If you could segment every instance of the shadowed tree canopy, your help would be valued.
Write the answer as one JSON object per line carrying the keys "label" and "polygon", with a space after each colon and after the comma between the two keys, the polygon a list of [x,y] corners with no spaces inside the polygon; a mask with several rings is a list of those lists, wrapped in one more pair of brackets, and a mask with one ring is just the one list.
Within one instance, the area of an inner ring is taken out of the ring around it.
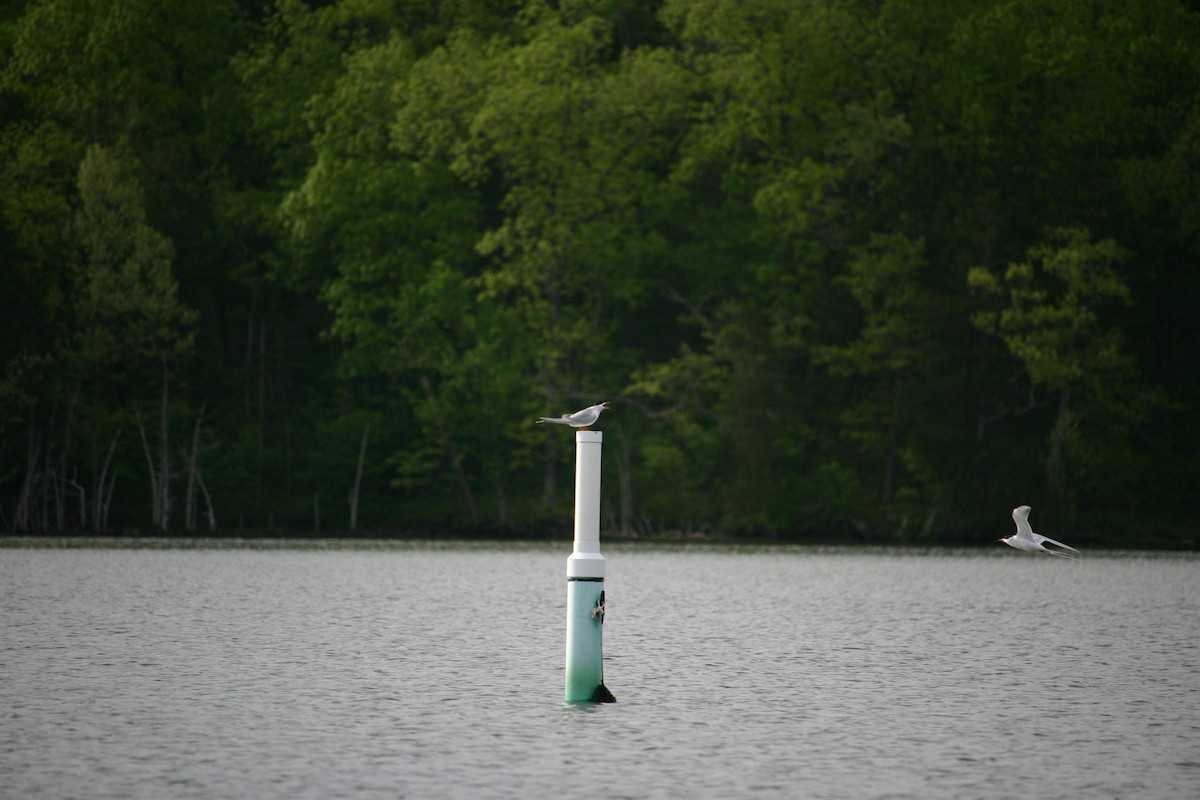
{"label": "shadowed tree canopy", "polygon": [[193,530],[201,519],[228,530],[543,534],[560,531],[571,512],[571,438],[532,421],[608,400],[604,526],[637,536],[677,531],[735,536],[969,540],[991,534],[1020,503],[1075,541],[1190,545],[1198,518],[1191,496],[1200,477],[1195,301],[1200,295],[1200,11],[1179,0],[848,2],[833,0],[338,0],[21,1],[0,10],[0,316],[0,527],[14,531]]}

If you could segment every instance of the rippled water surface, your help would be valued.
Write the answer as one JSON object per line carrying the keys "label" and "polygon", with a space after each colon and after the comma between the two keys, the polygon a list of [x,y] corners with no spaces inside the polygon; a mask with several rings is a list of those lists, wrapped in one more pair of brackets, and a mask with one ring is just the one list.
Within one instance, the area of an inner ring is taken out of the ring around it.
{"label": "rippled water surface", "polygon": [[1185,555],[1093,554],[1075,562],[1011,552],[607,547],[609,608],[604,631],[605,681],[619,699],[612,706],[562,703],[567,543],[557,548],[408,544],[399,546],[139,549],[0,548],[0,798],[332,798],[543,797],[662,798],[808,797],[815,798],[1200,797],[1200,558]]}

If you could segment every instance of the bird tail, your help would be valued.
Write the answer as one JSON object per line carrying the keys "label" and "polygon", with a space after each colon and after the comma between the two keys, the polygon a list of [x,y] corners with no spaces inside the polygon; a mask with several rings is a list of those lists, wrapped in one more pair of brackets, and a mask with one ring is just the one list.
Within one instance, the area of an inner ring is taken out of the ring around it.
{"label": "bird tail", "polygon": [[1044,546],[1048,543],[1069,552],[1070,555],[1061,551],[1052,551],[1059,555],[1066,555],[1069,557],[1078,557],[1079,551],[1072,547],[1051,538],[1040,535],[1035,535],[1035,541]]}

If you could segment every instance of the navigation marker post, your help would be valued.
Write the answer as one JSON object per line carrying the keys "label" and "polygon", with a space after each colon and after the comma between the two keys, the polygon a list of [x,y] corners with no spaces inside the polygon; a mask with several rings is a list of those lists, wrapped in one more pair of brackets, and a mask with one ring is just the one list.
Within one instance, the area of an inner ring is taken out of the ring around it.
{"label": "navigation marker post", "polygon": [[605,609],[605,594],[604,590],[605,562],[599,547],[600,494],[602,431],[576,430],[575,510],[573,551],[567,563],[567,609],[564,699],[568,701],[614,702],[615,698],[604,685],[602,663],[602,631]]}

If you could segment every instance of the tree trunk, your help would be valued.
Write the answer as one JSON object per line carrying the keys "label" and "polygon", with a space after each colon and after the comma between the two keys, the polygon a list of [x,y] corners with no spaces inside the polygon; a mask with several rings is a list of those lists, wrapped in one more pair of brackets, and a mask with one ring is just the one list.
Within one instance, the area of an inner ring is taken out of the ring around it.
{"label": "tree trunk", "polygon": [[244,366],[245,371],[244,376],[243,389],[244,411],[246,418],[250,418],[253,412],[253,392],[250,378],[254,370],[255,342],[255,322],[258,300],[258,286],[251,286],[251,303],[247,320],[245,361]]}
{"label": "tree trunk", "polygon": [[171,498],[170,491],[169,421],[169,374],[167,366],[164,361],[163,368],[163,387],[159,420],[157,465],[152,454],[144,423],[139,410],[135,416],[147,463],[152,495],[152,525],[165,533],[169,528]]}
{"label": "tree trunk", "polygon": [[[61,531],[66,529],[66,501],[68,485],[68,473],[74,417],[82,382],[77,379],[71,392],[65,415],[62,437],[62,445],[54,475],[56,528]],[[85,526],[86,520],[81,519],[79,523],[81,528]]]}
{"label": "tree trunk", "polygon": [[[1055,422],[1051,435],[1046,465],[1047,473],[1047,488],[1048,496],[1052,504],[1059,513],[1066,512],[1065,459],[1064,449],[1072,421],[1070,405],[1071,397],[1071,385],[1068,381],[1060,390]],[[1068,369],[1073,365],[1076,340],[1076,332],[1073,328],[1067,344],[1064,362]]]}
{"label": "tree trunk", "polygon": [[1058,408],[1054,427],[1051,434],[1049,452],[1047,459],[1047,489],[1049,498],[1058,512],[1063,512],[1066,498],[1065,473],[1065,457],[1064,452],[1066,440],[1072,423],[1072,415],[1070,409],[1070,386],[1060,391]]}
{"label": "tree trunk", "polygon": [[259,510],[263,510],[264,500],[265,436],[266,351],[265,342],[265,320],[261,320],[258,347],[258,378],[257,382],[258,416],[258,448],[256,490],[256,503]]}
{"label": "tree trunk", "polygon": [[171,508],[170,483],[170,465],[168,432],[169,410],[169,376],[167,366],[163,363],[163,387],[162,400],[160,412],[159,452],[159,473],[160,477],[158,487],[161,494],[160,506],[161,510],[160,528],[163,532],[168,531]]}
{"label": "tree trunk", "polygon": [[205,499],[210,531],[215,531],[217,526],[215,513],[211,498],[206,486],[201,472],[198,469],[196,475],[199,487]]}
{"label": "tree trunk", "polygon": [[358,457],[354,482],[349,496],[350,514],[350,531],[354,532],[357,528],[358,508],[360,493],[361,481],[365,458],[365,453],[368,441],[370,425],[368,421],[364,426],[364,430],[360,445],[360,449]]}
{"label": "tree trunk", "polygon": [[894,487],[898,456],[898,432],[901,400],[902,378],[897,376],[893,384],[892,401],[892,407],[887,436],[887,447],[882,498],[884,502],[890,502],[894,495]]}
{"label": "tree trunk", "polygon": [[83,526],[83,522],[87,517],[87,498],[86,489],[76,479],[74,474],[70,479],[63,484],[72,490],[78,496],[79,502],[79,519],[81,520],[80,529],[82,530]]}
{"label": "tree trunk", "polygon": [[136,412],[135,417],[144,454],[147,461],[148,473],[152,498],[151,513],[153,527],[158,527],[161,519],[161,510],[160,506],[161,498],[158,487],[158,475],[150,449],[140,410]]}
{"label": "tree trunk", "polygon": [[31,528],[37,484],[39,483],[41,446],[37,435],[36,418],[31,408],[29,420],[27,454],[25,476],[14,512],[13,527],[16,532],[30,532]]}
{"label": "tree trunk", "polygon": [[455,476],[459,491],[465,517],[468,522],[473,522],[477,514],[477,507],[463,466],[461,457],[454,443],[449,430],[442,415],[430,381],[427,376],[421,375],[420,384],[427,399],[432,405],[439,435],[446,453],[447,460]]}
{"label": "tree trunk", "polygon": [[115,485],[116,473],[114,469],[110,475],[109,470],[115,450],[122,429],[120,425],[111,442],[102,465],[99,471],[94,490],[93,526],[97,532],[107,530],[107,521],[112,495]]}
{"label": "tree trunk", "polygon": [[203,403],[195,422],[190,450],[184,453],[187,470],[187,478],[185,494],[185,530],[190,531],[196,530],[196,479],[198,472],[198,459],[200,447],[200,437],[205,412],[206,404]]}

